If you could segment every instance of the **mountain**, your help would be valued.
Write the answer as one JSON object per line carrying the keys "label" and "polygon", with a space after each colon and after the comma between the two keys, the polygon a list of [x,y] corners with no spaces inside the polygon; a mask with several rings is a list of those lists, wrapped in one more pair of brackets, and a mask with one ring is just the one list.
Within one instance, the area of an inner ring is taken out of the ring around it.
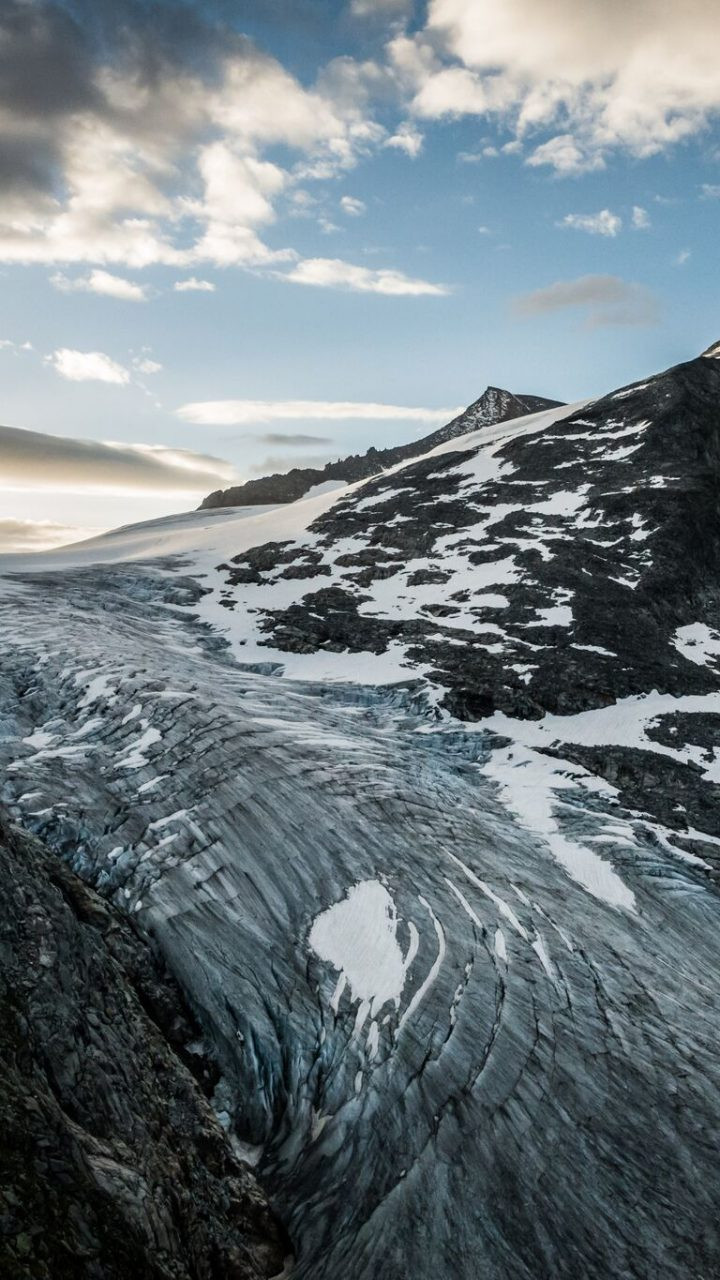
{"label": "mountain", "polygon": [[189,1003],[217,1078],[211,1102],[293,1242],[292,1280],[473,1280],[682,1279],[720,1276],[717,1139],[720,1126],[718,872],[720,868],[720,361],[710,352],[600,398],[475,428],[365,481],[274,508],[208,509],[134,527],[47,555],[0,561],[0,761],[6,810],[152,944]]}
{"label": "mountain", "polygon": [[289,472],[256,479],[225,490],[217,490],[204,499],[200,509],[291,502],[303,497],[312,489],[333,482],[351,482],[367,478],[409,459],[420,456],[445,441],[473,430],[552,407],[561,403],[534,396],[518,396],[504,390],[489,386],[481,397],[448,424],[420,440],[383,450],[372,447],[363,455],[354,455],[327,464],[322,468],[293,468]]}

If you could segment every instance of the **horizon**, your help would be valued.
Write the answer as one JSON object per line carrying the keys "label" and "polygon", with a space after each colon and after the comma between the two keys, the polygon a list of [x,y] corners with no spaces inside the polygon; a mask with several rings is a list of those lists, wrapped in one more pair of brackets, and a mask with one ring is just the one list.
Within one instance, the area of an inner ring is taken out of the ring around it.
{"label": "horizon", "polygon": [[633,0],[612,17],[592,0],[509,0],[499,9],[488,0],[312,0],[250,4],[9,0],[0,16],[0,268],[1,274],[0,551],[43,549],[125,524],[194,508],[211,491],[266,475],[423,438],[492,386],[570,402],[607,392],[699,354],[717,334],[710,270],[720,188],[719,85],[712,63],[720,15],[707,0],[695,0],[680,13],[658,12],[654,0]]}

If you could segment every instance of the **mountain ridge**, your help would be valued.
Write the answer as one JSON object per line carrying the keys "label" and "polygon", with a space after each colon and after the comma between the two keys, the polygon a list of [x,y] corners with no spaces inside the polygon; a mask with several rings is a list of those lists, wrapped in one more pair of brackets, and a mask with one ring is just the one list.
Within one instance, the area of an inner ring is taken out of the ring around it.
{"label": "mountain ridge", "polygon": [[306,495],[311,488],[336,480],[350,482],[368,478],[387,468],[425,453],[437,445],[481,426],[508,420],[562,404],[542,397],[519,395],[489,385],[481,396],[447,424],[419,440],[383,449],[372,447],[363,454],[352,455],[327,464],[322,468],[293,468],[286,472],[258,478],[227,489],[214,491],[202,501],[199,510],[236,505],[269,504],[294,501]]}

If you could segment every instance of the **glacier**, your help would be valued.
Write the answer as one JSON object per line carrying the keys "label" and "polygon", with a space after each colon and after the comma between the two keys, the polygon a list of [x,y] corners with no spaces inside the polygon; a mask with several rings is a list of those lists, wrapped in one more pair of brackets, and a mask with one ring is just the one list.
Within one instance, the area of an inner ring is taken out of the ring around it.
{"label": "glacier", "polygon": [[[716,728],[720,711],[714,644],[718,595],[707,572],[693,595],[679,543],[671,581],[666,490],[684,470],[660,412],[681,384],[709,441],[718,426],[705,407],[720,370],[700,362],[602,400],[567,406],[456,438],[376,478],[270,510],[221,508],[137,526],[51,554],[0,561],[2,805],[154,940],[190,1001],[221,1072],[214,1099],[239,1153],[249,1154],[294,1247],[293,1280],[591,1278],[719,1276],[717,1147],[720,1125],[718,1035]],[[662,565],[657,605],[648,583]]]}

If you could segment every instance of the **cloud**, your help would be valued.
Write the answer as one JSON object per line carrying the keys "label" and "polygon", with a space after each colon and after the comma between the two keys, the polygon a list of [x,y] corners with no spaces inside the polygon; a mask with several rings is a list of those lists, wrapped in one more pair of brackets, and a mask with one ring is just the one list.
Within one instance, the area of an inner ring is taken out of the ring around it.
{"label": "cloud", "polygon": [[126,368],[102,352],[84,352],[67,348],[59,348],[46,359],[62,378],[72,381],[97,381],[124,386],[130,382],[130,373]]}
{"label": "cloud", "polygon": [[137,357],[132,360],[133,367],[136,371],[144,375],[153,375],[163,370],[162,364],[148,357]]}
{"label": "cloud", "polygon": [[101,269],[95,269],[86,277],[69,278],[61,273],[54,274],[50,279],[54,287],[64,292],[86,292],[109,296],[120,300],[137,302],[146,301],[148,297],[147,287],[110,273]]}
{"label": "cloud", "polygon": [[[224,6],[146,5],[130,0],[71,7],[54,0],[5,0],[0,16],[0,262],[86,264],[142,269],[155,263],[186,269],[205,262],[251,268],[294,258],[290,249],[270,249],[257,231],[273,222],[277,197],[301,179],[303,169],[313,178],[332,178],[349,169],[384,140],[387,131],[371,118],[370,89],[383,75],[374,63],[339,57],[322,68],[315,83],[307,86],[220,18]],[[141,300],[117,285],[100,289],[90,280],[75,287]],[[284,166],[264,156],[265,150],[282,147]]]}
{"label": "cloud", "polygon": [[660,318],[660,306],[658,300],[645,286],[610,275],[590,275],[567,281],[558,281],[546,287],[517,298],[512,306],[516,315],[527,318],[571,308],[584,309],[586,326],[590,328],[605,326],[638,326],[655,324]]}
{"label": "cloud", "polygon": [[252,439],[258,442],[273,446],[290,447],[306,447],[332,443],[332,437],[303,434],[295,435],[269,432],[261,435],[253,435]]}
{"label": "cloud", "polygon": [[338,259],[314,258],[301,261],[283,278],[293,283],[329,288],[341,288],[358,292],[368,292],[394,296],[445,296],[451,291],[447,286],[409,277],[397,270],[387,269],[373,270]]}
{"label": "cloud", "polygon": [[679,266],[683,266],[689,261],[692,256],[691,249],[685,248],[680,250],[675,259],[674,265]]}
{"label": "cloud", "polygon": [[14,355],[20,352],[28,352],[34,350],[33,344],[28,341],[18,343],[10,339],[0,339],[0,350],[5,349],[13,352]]}
{"label": "cloud", "polygon": [[215,284],[209,281],[192,276],[182,280],[175,281],[173,285],[174,292],[188,292],[192,291],[207,292],[214,292],[216,288]]}
{"label": "cloud", "polygon": [[402,122],[391,136],[386,138],[383,144],[384,148],[392,148],[403,151],[411,158],[416,158],[422,150],[424,139],[424,135],[410,122]]}
{"label": "cloud", "polygon": [[621,149],[640,157],[656,154],[691,136],[700,134],[720,109],[720,87],[715,54],[720,36],[720,9],[715,0],[687,0],[682,6],[656,0],[632,0],[610,4],[597,0],[435,0],[430,0],[425,31],[396,39],[393,53],[397,73],[410,96],[414,113],[427,118],[468,114],[496,117],[522,140],[544,132],[546,136],[527,163],[551,165],[562,175],[600,168],[611,153]]}
{"label": "cloud", "polygon": [[701,198],[706,199],[720,199],[720,184],[715,184],[703,183],[701,186]]}
{"label": "cloud", "polygon": [[570,134],[563,134],[552,138],[537,147],[527,159],[526,164],[532,167],[548,166],[554,169],[559,176],[577,175],[604,168],[605,164],[603,157],[590,149],[584,148]]}
{"label": "cloud", "polygon": [[343,195],[340,200],[340,206],[345,213],[353,217],[358,217],[364,215],[367,205],[361,200],[347,195]]}
{"label": "cloud", "polygon": [[604,209],[593,215],[568,214],[556,225],[564,226],[596,235],[607,237],[615,237],[622,228],[622,219],[607,209]]}
{"label": "cloud", "polygon": [[0,490],[36,490],[44,488],[58,492],[105,491],[119,493],[128,492],[187,493],[204,492],[233,478],[234,470],[229,463],[211,456],[190,451],[143,444],[116,444],[53,436],[36,432],[0,426]]}
{"label": "cloud", "polygon": [[646,209],[636,205],[632,211],[632,224],[635,229],[642,230],[648,229],[652,226],[650,217]]}
{"label": "cloud", "polygon": [[38,552],[92,537],[104,531],[99,527],[91,527],[68,525],[47,520],[36,521],[28,519],[19,519],[5,517],[0,519],[0,553]]}
{"label": "cloud", "polygon": [[185,421],[201,425],[227,425],[250,424],[280,420],[373,421],[412,421],[424,423],[446,423],[461,411],[457,408],[439,408],[410,407],[370,402],[334,402],[305,400],[283,401],[223,400],[185,404],[175,412]]}
{"label": "cloud", "polygon": [[351,0],[350,8],[354,15],[362,17],[401,17],[410,12],[412,8],[412,0]]}

